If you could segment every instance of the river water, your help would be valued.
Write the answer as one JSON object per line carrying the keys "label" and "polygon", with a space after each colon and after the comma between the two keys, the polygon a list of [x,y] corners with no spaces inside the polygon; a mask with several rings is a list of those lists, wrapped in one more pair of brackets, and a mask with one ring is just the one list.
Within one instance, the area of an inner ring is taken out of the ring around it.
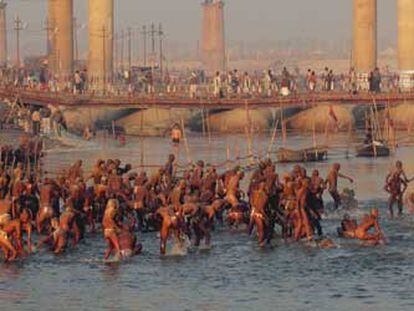
{"label": "river water", "polygon": [[[413,139],[400,132],[400,141],[404,142],[395,155],[384,159],[363,159],[354,157],[354,144],[362,138],[360,133],[355,135],[339,134],[329,137],[317,136],[317,143],[328,143],[332,148],[328,162],[306,165],[309,171],[317,167],[324,176],[334,160],[341,162],[344,172],[356,178],[357,182],[352,187],[356,193],[362,212],[374,206],[381,209],[381,224],[390,244],[384,246],[365,248],[356,242],[336,239],[335,235],[342,213],[331,213],[323,222],[324,232],[340,246],[336,249],[324,250],[303,243],[287,244],[277,240],[272,248],[260,250],[255,240],[247,236],[244,231],[219,227],[213,234],[213,246],[210,250],[189,248],[186,253],[160,257],[157,236],[151,233],[140,236],[144,249],[144,254],[121,263],[106,264],[102,259],[105,245],[101,235],[89,235],[85,242],[58,258],[46,251],[41,251],[26,259],[10,264],[0,264],[0,310],[241,310],[414,310],[414,297],[411,287],[414,283],[414,250],[413,219],[409,217],[391,221],[386,218],[386,196],[383,190],[383,179],[396,159],[403,160],[409,177],[414,174],[413,149],[407,145]],[[124,147],[110,138],[100,137],[92,143],[80,143],[68,148],[50,149],[44,160],[44,166],[51,176],[77,159],[83,159],[87,170],[98,158],[117,157],[136,166],[141,162],[140,146],[144,146],[143,160],[147,164],[159,164],[165,161],[167,153],[173,151],[167,139],[128,137]],[[246,154],[247,144],[243,135],[205,137],[201,135],[188,134],[188,151],[182,146],[180,161],[185,162],[187,158],[204,160],[215,164],[223,162],[227,157],[234,158],[236,154]],[[289,134],[287,146],[312,146],[312,136]],[[266,149],[269,143],[269,135],[256,135],[255,150]],[[19,134],[1,131],[0,141],[16,142]],[[290,170],[292,165],[277,165],[278,172]],[[340,188],[351,186],[341,180]]]}

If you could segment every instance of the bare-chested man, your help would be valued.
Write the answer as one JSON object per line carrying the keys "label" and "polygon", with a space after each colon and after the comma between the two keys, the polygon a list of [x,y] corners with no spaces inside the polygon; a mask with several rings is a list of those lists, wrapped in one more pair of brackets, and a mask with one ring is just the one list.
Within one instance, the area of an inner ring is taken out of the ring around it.
{"label": "bare-chested man", "polygon": [[44,230],[44,223],[51,220],[54,216],[54,212],[52,206],[52,200],[55,195],[55,189],[52,181],[46,178],[43,185],[40,188],[40,207],[36,218],[36,222],[37,230],[39,234]]}
{"label": "bare-chested man", "polygon": [[350,177],[341,173],[340,172],[341,167],[339,163],[335,163],[332,167],[328,174],[326,181],[326,183],[328,186],[328,190],[330,194],[334,201],[334,209],[338,209],[341,204],[341,200],[340,195],[338,191],[338,177],[343,178],[349,180],[352,184],[354,180]]}
{"label": "bare-chested man", "polygon": [[216,170],[214,167],[209,167],[202,181],[201,191],[200,198],[201,201],[207,203],[211,203],[213,200],[216,194],[216,190],[218,177]]}
{"label": "bare-chested man", "polygon": [[240,183],[241,181],[244,177],[244,172],[240,171],[230,178],[230,179],[227,186],[226,199],[231,206],[233,207],[231,208],[236,208],[239,204],[239,200],[241,192],[240,187]]}
{"label": "bare-chested man", "polygon": [[351,233],[351,238],[353,237],[353,233],[357,228],[358,225],[356,219],[352,219],[348,214],[345,214],[342,221],[341,222],[341,227],[337,228],[338,237],[349,238],[348,233]]}
{"label": "bare-chested man", "polygon": [[138,243],[137,245],[137,240],[135,235],[134,234],[130,229],[128,226],[122,226],[121,230],[119,234],[119,242],[121,253],[122,258],[126,258],[141,254],[142,249],[142,244]]}
{"label": "bare-chested man", "polygon": [[201,189],[202,184],[202,180],[204,176],[204,162],[202,161],[198,161],[193,171],[190,182],[192,191],[199,190]]}
{"label": "bare-chested man", "polygon": [[114,199],[110,199],[107,204],[104,214],[102,222],[104,237],[108,245],[104,258],[107,260],[114,250],[116,251],[116,254],[120,254],[120,250],[119,241],[118,235],[120,231],[120,228],[117,223],[115,219],[118,211],[118,205],[119,205],[118,201]]}
{"label": "bare-chested man", "polygon": [[186,188],[186,184],[185,180],[180,180],[179,182],[172,191],[170,195],[170,200],[173,207],[176,212],[181,208],[181,206],[184,202],[184,197]]}
{"label": "bare-chested man", "polygon": [[394,204],[397,204],[398,212],[398,216],[402,216],[403,206],[403,196],[408,186],[407,182],[403,179],[402,175],[395,171],[391,177],[387,178],[385,189],[390,195],[388,202],[389,215],[391,219],[394,217],[394,209],[393,211]]}
{"label": "bare-chested man", "polygon": [[83,164],[81,160],[77,160],[70,168],[68,172],[68,180],[72,182],[77,180],[79,178],[83,178],[83,174],[82,165]]}
{"label": "bare-chested man", "polygon": [[180,242],[181,241],[180,222],[179,216],[173,211],[171,207],[167,206],[162,206],[156,211],[156,215],[160,217],[162,221],[160,232],[160,251],[161,255],[165,255],[166,253],[167,241],[170,235],[171,231],[175,232],[176,239]]}
{"label": "bare-chested man", "polygon": [[88,177],[93,179],[95,185],[100,183],[102,178],[105,174],[105,163],[102,159],[98,160],[94,166],[91,175]]}
{"label": "bare-chested man", "polygon": [[[358,240],[366,241],[368,245],[375,245],[384,242],[384,236],[380,228],[378,219],[379,215],[379,210],[375,208],[371,210],[370,215],[365,215],[362,219],[361,223],[352,231],[348,231],[344,232],[344,235],[349,238],[360,239]],[[374,232],[372,233],[369,232],[370,229],[374,229]]]}
{"label": "bare-chested man", "polygon": [[[61,214],[58,228],[53,232],[55,242],[54,249],[54,254],[59,254],[65,251],[69,237],[69,235],[75,223],[75,214],[74,210],[71,205],[72,203],[68,201],[68,205],[65,211]],[[74,238],[74,245],[76,242]]]}
{"label": "bare-chested man", "polygon": [[324,212],[324,206],[322,197],[323,197],[324,190],[326,189],[326,185],[324,180],[320,177],[319,172],[318,170],[313,170],[312,175],[310,183],[310,187],[312,202],[312,206],[313,204],[320,215]]}
{"label": "bare-chested man", "polygon": [[251,203],[252,207],[250,218],[249,231],[250,235],[252,231],[255,224],[257,232],[259,245],[262,248],[265,244],[265,239],[269,224],[269,220],[266,214],[265,210],[269,202],[269,197],[266,191],[266,182],[260,182],[257,189],[252,193]]}
{"label": "bare-chested man", "polygon": [[388,183],[389,179],[390,179],[395,175],[396,175],[402,179],[405,183],[407,183],[411,182],[414,178],[410,180],[408,179],[403,167],[403,163],[400,161],[396,161],[395,166],[395,168],[387,175],[386,179],[386,183]]}
{"label": "bare-chested man", "polygon": [[302,179],[300,182],[300,187],[297,192],[297,205],[296,209],[297,213],[298,221],[295,226],[295,239],[296,241],[305,236],[309,242],[313,239],[313,234],[311,224],[308,213],[309,195],[309,179]]}
{"label": "bare-chested man", "polygon": [[168,158],[168,160],[164,167],[164,172],[165,182],[168,186],[168,188],[170,188],[172,184],[175,177],[176,173],[175,156],[172,154],[170,154]]}
{"label": "bare-chested man", "polygon": [[136,213],[136,215],[138,222],[138,231],[142,231],[144,223],[145,209],[146,207],[149,194],[147,187],[145,183],[145,179],[137,177],[135,181],[135,183],[133,191],[133,207]]}
{"label": "bare-chested man", "polygon": [[33,228],[32,223],[33,216],[30,209],[26,208],[24,208],[20,214],[20,218],[22,229],[22,231],[26,232],[27,244],[28,252],[31,253],[32,251],[32,240],[31,240]]}
{"label": "bare-chested man", "polygon": [[5,260],[6,262],[15,260],[17,256],[17,251],[13,245],[6,232],[0,228],[0,247],[2,250],[4,254]]}

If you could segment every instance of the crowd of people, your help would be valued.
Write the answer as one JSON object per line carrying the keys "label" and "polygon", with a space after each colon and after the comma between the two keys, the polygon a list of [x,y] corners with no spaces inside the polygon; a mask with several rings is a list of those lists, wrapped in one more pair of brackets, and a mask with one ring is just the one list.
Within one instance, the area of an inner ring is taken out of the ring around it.
{"label": "crowd of people", "polygon": [[149,70],[152,68],[143,68],[137,71],[116,72],[104,82],[98,77],[91,76],[86,69],[74,71],[73,76],[62,78],[49,76],[46,68],[35,70],[3,71],[1,75],[3,85],[20,88],[62,93],[72,93],[76,95],[98,93],[104,84],[105,96],[121,95],[138,96],[152,95],[157,96],[216,97],[262,97],[285,96],[298,93],[338,91],[355,93],[362,90],[374,92],[387,91],[398,91],[399,81],[397,75],[390,74],[388,71],[383,73],[377,68],[366,76],[358,74],[352,67],[348,73],[335,73],[333,69],[327,67],[321,72],[311,68],[302,73],[299,68],[288,69],[286,66],[280,69],[268,69],[261,71],[242,71],[236,69],[225,72],[218,72],[210,76],[203,70],[165,71],[162,75],[156,70]]}
{"label": "crowd of people", "polygon": [[43,135],[49,136],[50,135],[61,136],[63,131],[67,131],[66,121],[65,120],[62,111],[57,108],[53,108],[53,110],[46,108],[37,108],[23,105],[17,101],[9,102],[6,111],[5,109],[0,117],[0,129],[13,128],[17,128],[21,129],[26,133],[36,136]]}
{"label": "crowd of people", "polygon": [[[137,232],[159,232],[161,254],[166,254],[168,240],[173,237],[178,245],[183,245],[187,236],[196,247],[202,243],[209,247],[216,225],[240,226],[245,225],[249,234],[256,232],[259,246],[264,247],[274,239],[279,238],[285,241],[316,241],[320,247],[334,247],[335,243],[324,235],[321,219],[325,211],[324,192],[328,191],[334,202],[335,209],[341,206],[341,196],[338,190],[338,179],[343,178],[353,183],[352,178],[343,174],[338,163],[333,164],[326,178],[322,178],[316,169],[309,175],[304,167],[296,165],[291,172],[284,174],[280,179],[273,162],[269,159],[260,162],[247,183],[247,188],[243,190],[245,171],[238,166],[219,173],[216,168],[201,161],[179,172],[174,154],[170,155],[166,163],[149,176],[144,170],[134,171],[130,164],[122,165],[120,160],[98,160],[90,173],[85,171],[80,160],[54,178],[40,175],[41,171],[24,169],[24,157],[12,157],[17,160],[9,161],[14,151],[2,148],[0,171],[0,244],[5,260],[12,261],[33,251],[33,231],[37,236],[36,249],[45,246],[56,254],[69,250],[88,237],[88,232],[100,231],[107,244],[104,257],[125,258],[141,252],[142,244],[138,243]],[[360,223],[346,215],[337,231],[340,237],[358,239],[372,246],[384,242],[384,236],[379,225],[379,214],[377,209],[373,209],[370,214],[363,217]],[[404,183],[408,183],[401,163],[397,163],[395,171],[387,177],[387,189],[391,194],[390,205],[400,200],[402,188],[398,189],[398,178]]]}

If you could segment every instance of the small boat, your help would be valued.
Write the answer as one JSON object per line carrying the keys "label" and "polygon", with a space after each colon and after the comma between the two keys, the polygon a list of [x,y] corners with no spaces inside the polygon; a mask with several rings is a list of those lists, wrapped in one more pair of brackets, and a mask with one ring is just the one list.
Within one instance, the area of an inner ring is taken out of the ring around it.
{"label": "small boat", "polygon": [[326,147],[313,147],[305,149],[297,150],[293,150],[284,148],[280,148],[277,153],[278,162],[283,163],[292,163],[297,162],[295,163],[310,162],[321,162],[327,159],[328,151]]}
{"label": "small boat", "polygon": [[390,156],[390,149],[385,143],[378,141],[374,141],[370,144],[366,144],[359,146],[358,146],[356,151],[357,157],[373,157],[371,158],[378,157],[386,157]]}

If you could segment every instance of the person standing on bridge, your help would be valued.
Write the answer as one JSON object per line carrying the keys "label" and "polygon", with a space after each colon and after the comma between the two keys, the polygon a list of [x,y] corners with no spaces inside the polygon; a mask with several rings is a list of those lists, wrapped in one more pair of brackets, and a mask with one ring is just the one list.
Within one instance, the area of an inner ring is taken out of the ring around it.
{"label": "person standing on bridge", "polygon": [[243,93],[246,95],[250,95],[251,93],[252,82],[250,76],[249,78],[249,74],[246,72],[245,71],[243,78],[242,85],[243,83]]}
{"label": "person standing on bridge", "polygon": [[373,92],[378,93],[382,92],[381,91],[381,82],[382,80],[380,71],[378,67],[376,67],[372,74],[372,80],[373,88]]}
{"label": "person standing on bridge", "polygon": [[81,94],[82,90],[82,81],[81,76],[78,70],[77,70],[74,75],[74,86],[75,84],[74,92],[75,96],[77,94]]}
{"label": "person standing on bridge", "polygon": [[189,80],[190,88],[189,87],[190,98],[196,98],[197,92],[197,88],[198,78],[195,72],[192,72],[191,76]]}
{"label": "person standing on bridge", "polygon": [[33,135],[36,136],[38,135],[40,131],[41,117],[40,112],[37,110],[35,110],[32,114],[32,125]]}
{"label": "person standing on bridge", "polygon": [[314,92],[316,89],[317,81],[317,77],[315,73],[315,71],[312,71],[310,76],[309,83],[309,88],[310,92]]}
{"label": "person standing on bridge", "polygon": [[221,97],[222,89],[221,91],[222,84],[222,80],[220,74],[221,73],[217,71],[213,81],[213,91],[214,97]]}

